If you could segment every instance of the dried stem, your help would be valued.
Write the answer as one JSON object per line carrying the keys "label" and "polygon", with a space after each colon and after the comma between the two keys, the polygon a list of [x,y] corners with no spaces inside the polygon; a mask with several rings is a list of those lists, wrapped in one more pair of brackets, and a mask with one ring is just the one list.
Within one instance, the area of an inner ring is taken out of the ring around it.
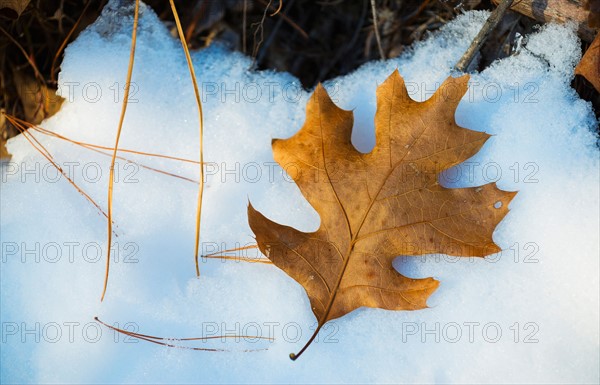
{"label": "dried stem", "polygon": [[112,211],[114,176],[114,170],[120,137],[126,112],[130,89],[135,53],[139,15],[139,0],[135,0],[134,20],[133,24],[131,46],[129,61],[121,113],[118,126],[113,153],[110,166],[108,186],[108,206],[107,210],[108,214],[108,232],[106,268],[104,283],[101,299],[102,302],[106,293],[108,281],[110,265],[111,246],[112,242]]}
{"label": "dried stem", "polygon": [[[114,151],[114,147],[103,146],[74,140],[67,137],[46,129],[40,126],[35,125],[5,113],[5,116],[23,124],[41,133],[61,139],[88,148]],[[130,153],[143,156],[154,157],[177,161],[195,164],[201,164],[197,161],[183,158],[160,154],[144,152],[135,150],[120,148],[119,153]]]}
{"label": "dried stem", "polygon": [[[8,120],[15,123],[12,124],[23,124],[32,130],[51,137],[62,140],[95,152],[105,156],[113,156],[109,151],[114,151],[114,148],[87,143],[74,140],[36,125],[31,124],[8,114],[6,114]],[[146,165],[128,158],[121,156],[117,156],[118,159],[123,160],[128,163],[137,165],[148,170],[194,183],[198,184],[198,181]],[[157,154],[146,153],[133,150],[119,149],[119,152],[131,153],[141,155],[185,162],[198,164],[198,162],[186,159]]]}
{"label": "dried stem", "polygon": [[371,0],[371,6],[373,22],[373,26],[376,39],[379,52],[381,59],[385,60],[386,59],[382,45],[379,30],[377,18],[377,13],[375,0]]}
{"label": "dried stem", "polygon": [[456,65],[454,70],[461,72],[465,72],[472,61],[475,55],[479,50],[491,32],[497,25],[513,2],[513,0],[502,0],[496,9],[494,10],[472,42],[470,46]]}
{"label": "dried stem", "polygon": [[187,44],[173,0],[169,0],[176,24],[178,32],[186,58],[195,94],[199,118],[199,142],[200,174],[196,216],[196,230],[195,241],[194,258],[196,270],[196,275],[200,277],[200,272],[198,262],[200,235],[201,216],[203,195],[204,179],[203,141],[203,113],[201,100],[196,77],[193,65]]}
{"label": "dried stem", "polygon": [[202,256],[202,258],[211,259],[231,260],[240,261],[251,263],[273,264],[269,259],[265,258],[255,259],[247,257],[237,256],[229,256],[224,254],[233,252],[254,249],[258,248],[258,244],[254,244],[231,249],[225,250],[220,251]]}
{"label": "dried stem", "polygon": [[107,215],[97,202],[94,201],[89,194],[88,194],[71,179],[57,163],[52,155],[45,146],[44,146],[27,130],[32,126],[28,124],[23,124],[17,119],[8,114],[4,114],[6,118],[25,138],[32,146],[36,150],[49,161],[74,188],[83,196],[104,216],[108,218]]}
{"label": "dried stem", "polygon": [[283,0],[280,0],[279,2],[278,9],[277,7],[276,11],[269,15],[271,16],[271,17],[276,15],[282,10],[283,4]]}
{"label": "dried stem", "polygon": [[[272,341],[275,340],[270,337],[239,335],[226,335],[189,338],[169,338],[153,336],[129,331],[112,326],[102,321],[98,317],[94,317],[94,320],[104,326],[112,330],[131,337],[167,347],[199,351],[220,352],[229,352],[229,350],[214,348],[207,348],[191,347],[173,344],[172,341],[184,342],[195,341],[205,341],[217,339],[221,339],[223,340],[227,338],[234,339],[239,339],[243,338],[248,339],[256,339]],[[252,352],[268,350],[269,349],[251,349],[241,350],[244,352]]]}

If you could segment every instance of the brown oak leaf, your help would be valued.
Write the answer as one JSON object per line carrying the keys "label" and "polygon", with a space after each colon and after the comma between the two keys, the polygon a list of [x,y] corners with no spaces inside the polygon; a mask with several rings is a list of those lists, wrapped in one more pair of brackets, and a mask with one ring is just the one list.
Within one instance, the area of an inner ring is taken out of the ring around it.
{"label": "brown oak leaf", "polygon": [[600,33],[591,44],[578,64],[575,69],[575,74],[582,76],[589,81],[598,92],[600,92]]}
{"label": "brown oak leaf", "polygon": [[396,70],[377,90],[377,109],[375,117],[376,145],[370,153],[360,153],[351,143],[353,112],[340,109],[334,104],[323,87],[319,84],[307,105],[306,120],[302,128],[289,139],[273,141],[274,159],[286,170],[297,170],[291,176],[305,197],[320,215],[321,222],[317,232],[307,233],[271,221],[249,205],[248,209],[249,223],[262,253],[305,288],[319,324],[312,337],[297,355],[291,355],[292,360],[299,357],[326,322],[342,316],[360,307],[370,307],[394,310],[413,310],[425,308],[427,299],[440,284],[434,278],[416,279],[405,277],[394,269],[392,262],[398,256],[440,253],[459,256],[484,256],[501,251],[491,238],[494,229],[508,211],[508,204],[516,193],[503,191],[492,184],[470,188],[444,188],[438,181],[441,172],[466,160],[478,152],[490,135],[458,127],[454,118],[456,107],[467,90],[468,76],[447,79],[429,100],[419,103],[409,97],[403,78]]}

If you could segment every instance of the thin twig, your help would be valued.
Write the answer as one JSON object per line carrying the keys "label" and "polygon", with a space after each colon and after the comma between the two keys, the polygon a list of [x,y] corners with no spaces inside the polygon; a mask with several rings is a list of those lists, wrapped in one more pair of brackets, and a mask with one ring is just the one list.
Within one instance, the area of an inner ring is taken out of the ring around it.
{"label": "thin twig", "polygon": [[135,0],[134,15],[132,34],[131,47],[123,100],[121,113],[118,126],[113,153],[109,170],[108,193],[108,241],[105,278],[101,299],[102,302],[105,296],[108,282],[112,239],[112,206],[113,198],[114,170],[120,137],[125,116],[127,107],[131,82],[135,53],[139,12],[139,0]]}
{"label": "thin twig", "polygon": [[245,55],[246,54],[247,42],[247,0],[243,0],[243,11],[242,32],[243,32],[242,39],[242,51]]}
{"label": "thin twig", "polygon": [[[107,150],[114,151],[114,147],[103,146],[74,140],[67,137],[46,129],[40,126],[32,124],[9,114],[5,114],[5,116],[9,117],[19,122],[28,126],[28,127],[47,135],[56,137],[87,148],[94,148],[102,150]],[[151,153],[134,150],[119,148],[118,153],[130,153],[143,156],[154,157],[177,161],[195,164],[200,164],[198,161],[189,159],[154,153]]]}
{"label": "thin twig", "polygon": [[274,13],[270,14],[271,17],[276,15],[282,10],[283,4],[283,0],[281,0],[279,1],[279,5],[278,7]]}
{"label": "thin twig", "polygon": [[194,258],[196,270],[196,275],[200,276],[198,261],[200,237],[202,204],[203,198],[204,176],[203,143],[203,113],[201,99],[193,64],[177,12],[175,5],[173,0],[169,0],[174,17],[181,42],[186,58],[195,94],[199,118],[199,147],[200,169],[199,189],[198,192],[196,216],[196,230],[195,241]]}
{"label": "thin twig", "polygon": [[455,70],[459,72],[465,72],[472,61],[475,55],[479,50],[491,32],[503,17],[505,13],[512,4],[513,0],[502,0],[496,9],[492,13],[487,20],[464,54],[456,65]]}
{"label": "thin twig", "polygon": [[[278,20],[262,48],[259,53],[256,59],[256,64],[260,64],[267,53],[268,49],[274,40],[285,19],[283,17]],[[286,6],[286,12],[294,5],[295,0],[289,0]],[[278,12],[270,15],[273,16],[279,14],[280,10],[276,11]],[[284,2],[280,2],[280,6],[281,4]]]}
{"label": "thin twig", "polygon": [[375,0],[371,0],[371,6],[373,22],[373,26],[377,43],[378,48],[381,59],[384,60],[386,59],[382,46],[379,30],[377,18],[377,13]]}
{"label": "thin twig", "polygon": [[[307,40],[309,39],[309,35],[296,23],[286,15],[285,11],[281,12],[280,11],[277,15],[279,16],[293,28],[301,35],[303,39]],[[258,0],[259,2],[265,6],[269,6],[267,1],[265,0]],[[274,8],[272,4],[271,3],[270,8]]]}
{"label": "thin twig", "polygon": [[[264,39],[264,24],[267,14],[268,10],[271,6],[273,0],[268,0],[268,3],[264,11],[260,22],[259,22],[257,27],[254,32],[254,46],[252,56],[255,60],[256,59],[258,52],[259,49]],[[260,31],[260,38],[257,42],[257,36]]]}

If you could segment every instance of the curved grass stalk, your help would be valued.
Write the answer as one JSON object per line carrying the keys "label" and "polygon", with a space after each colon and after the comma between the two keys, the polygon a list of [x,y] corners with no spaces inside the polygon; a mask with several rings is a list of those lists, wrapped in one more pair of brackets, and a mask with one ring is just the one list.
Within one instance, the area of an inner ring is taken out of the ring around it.
{"label": "curved grass stalk", "polygon": [[112,240],[112,211],[114,176],[114,168],[117,155],[118,147],[128,101],[130,89],[135,53],[137,34],[137,29],[139,17],[139,0],[135,0],[134,21],[133,23],[132,34],[131,48],[128,67],[121,113],[119,121],[115,143],[110,166],[108,186],[108,231],[106,268],[103,289],[101,297],[101,301],[103,301],[106,293],[108,281],[110,265],[110,259]]}
{"label": "curved grass stalk", "polygon": [[225,254],[237,251],[241,251],[253,249],[258,249],[258,244],[253,244],[249,245],[231,249],[219,251],[217,252],[205,255],[202,255],[202,258],[211,259],[231,260],[240,261],[251,263],[273,264],[270,260],[266,258],[262,258],[256,259],[247,257],[237,256],[230,256]]}
{"label": "curved grass stalk", "polygon": [[[36,131],[49,136],[66,141],[102,155],[111,156],[108,150],[112,151],[115,149],[109,147],[99,146],[83,142],[76,141],[68,138],[56,133],[32,125],[30,128]],[[149,166],[125,157],[117,155],[117,158],[130,164],[134,164],[145,169],[165,175],[180,179],[197,184],[196,180],[175,174]],[[164,156],[159,157],[170,159],[174,159],[174,157]],[[140,152],[131,150],[130,152],[140,154]],[[155,154],[147,154],[150,156],[158,156]],[[125,150],[119,150],[119,152],[123,152]],[[194,161],[190,161],[188,162],[198,163]]]}
{"label": "curved grass stalk", "polygon": [[179,37],[180,38],[185,55],[194,89],[199,118],[199,147],[200,169],[200,175],[198,195],[197,199],[196,222],[194,257],[196,271],[196,275],[200,277],[200,271],[198,261],[200,237],[202,204],[203,199],[204,177],[203,142],[203,113],[201,100],[196,77],[193,65],[185,37],[177,11],[173,0],[169,0],[176,24]]}
{"label": "curved grass stalk", "polygon": [[[189,338],[168,338],[149,335],[133,332],[118,328],[101,321],[98,317],[94,317],[94,320],[106,327],[112,330],[128,336],[134,338],[140,339],[145,341],[164,346],[174,348],[200,351],[221,352],[228,352],[231,350],[212,348],[207,348],[191,347],[173,344],[172,341],[182,342],[195,341],[206,341],[210,340],[231,338],[236,339],[259,339],[263,340],[274,341],[274,338],[270,337],[239,335],[226,335]],[[268,350],[269,349],[251,349],[241,350],[244,352],[252,352]]]}
{"label": "curved grass stalk", "polygon": [[23,136],[32,146],[37,151],[48,160],[67,181],[99,211],[104,217],[108,218],[107,213],[101,208],[99,204],[92,199],[90,195],[86,193],[83,189],[76,184],[73,179],[68,176],[55,160],[51,153],[30,133],[28,131],[26,127],[16,120],[9,114],[5,114],[7,119]]}
{"label": "curved grass stalk", "polygon": [[278,7],[274,12],[270,14],[271,17],[276,15],[279,14],[282,9],[283,5],[283,0],[281,0],[279,1],[279,5]]}
{"label": "curved grass stalk", "polygon": [[[103,146],[74,140],[62,135],[46,129],[40,126],[32,124],[24,120],[22,120],[12,115],[4,113],[6,116],[34,130],[44,134],[58,138],[83,147],[109,151],[114,151],[114,147]],[[119,148],[118,153],[130,153],[143,156],[154,157],[194,164],[200,164],[198,161],[189,159],[166,155],[153,153],[143,152],[142,151]],[[121,158],[126,160],[125,158]]]}

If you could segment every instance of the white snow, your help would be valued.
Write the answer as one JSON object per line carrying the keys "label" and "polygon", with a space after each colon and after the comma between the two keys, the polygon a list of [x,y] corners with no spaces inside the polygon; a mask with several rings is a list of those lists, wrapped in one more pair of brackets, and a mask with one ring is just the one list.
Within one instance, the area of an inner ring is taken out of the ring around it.
{"label": "white snow", "polygon": [[[574,66],[581,54],[576,34],[569,28],[550,24],[528,37],[517,55],[496,62],[481,73],[472,75],[470,88],[455,115],[460,126],[495,134],[474,158],[445,174],[444,183],[450,186],[473,186],[497,180],[500,188],[520,191],[493,237],[505,252],[480,260],[451,258],[446,256],[400,257],[395,266],[407,276],[438,278],[442,285],[429,301],[430,308],[408,313],[363,308],[331,323],[296,363],[287,358],[307,341],[316,323],[303,288],[273,266],[209,259],[201,264],[202,278],[195,278],[193,255],[196,184],[118,162],[119,178],[115,184],[114,211],[118,237],[114,239],[119,260],[113,262],[106,300],[100,304],[106,242],[106,220],[64,179],[50,165],[22,136],[8,142],[13,159],[2,167],[1,208],[1,383],[507,383],[598,383],[599,357],[599,156],[593,111],[570,87]],[[253,243],[246,216],[248,200],[270,218],[306,231],[318,228],[319,218],[287,176],[272,163],[270,139],[291,136],[302,124],[308,94],[291,74],[250,71],[251,59],[214,46],[192,55],[205,99],[205,159],[209,162],[202,223],[203,252]],[[198,159],[198,123],[191,84],[182,49],[148,7],[142,8],[133,81],[136,87],[126,115],[120,148]],[[59,80],[62,93],[68,99],[61,111],[42,126],[72,139],[111,147],[114,142],[127,66],[132,19],[130,9],[114,9],[116,2],[110,2],[102,17],[67,48]],[[340,107],[355,110],[354,144],[363,152],[374,146],[375,89],[396,67],[405,78],[414,99],[425,100],[447,76],[486,18],[486,12],[468,12],[397,59],[367,64],[353,73],[326,83]],[[81,187],[105,208],[109,158],[72,144],[36,133],[40,140]],[[141,341],[135,343],[94,323],[93,316],[118,327],[163,337],[196,337],[228,333],[275,337],[275,342],[250,339],[196,342],[193,346],[231,350],[223,353],[168,348]],[[197,178],[198,166],[181,162],[122,153],[133,160],[191,178]]]}

